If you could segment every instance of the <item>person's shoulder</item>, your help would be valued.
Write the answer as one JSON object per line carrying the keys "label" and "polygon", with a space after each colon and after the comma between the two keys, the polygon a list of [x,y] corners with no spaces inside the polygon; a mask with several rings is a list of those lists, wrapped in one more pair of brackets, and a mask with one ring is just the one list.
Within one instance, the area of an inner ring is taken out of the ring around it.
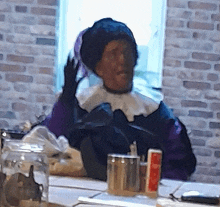
{"label": "person's shoulder", "polygon": [[158,107],[151,115],[158,118],[158,119],[165,120],[176,119],[176,118],[171,108],[162,100],[161,100],[158,106]]}

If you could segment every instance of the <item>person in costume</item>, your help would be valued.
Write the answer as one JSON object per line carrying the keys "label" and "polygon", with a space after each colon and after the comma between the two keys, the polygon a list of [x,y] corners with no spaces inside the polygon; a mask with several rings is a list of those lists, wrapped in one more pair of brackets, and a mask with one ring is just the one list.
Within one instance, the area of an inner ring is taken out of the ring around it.
{"label": "person in costume", "polygon": [[[187,132],[186,128],[182,122],[174,115],[169,107],[163,102],[162,98],[156,101],[146,95],[149,92],[137,89],[133,81],[134,73],[134,69],[137,63],[138,56],[137,45],[132,32],[124,23],[108,18],[104,18],[94,23],[94,25],[82,31],[77,38],[74,49],[74,56],[71,60],[70,56],[64,69],[64,83],[63,90],[50,115],[44,120],[43,124],[47,126],[49,130],[57,136],[63,135],[68,139],[70,146],[75,148],[81,151],[83,163],[88,176],[97,179],[106,180],[107,162],[107,154],[114,153],[127,154],[130,150],[129,146],[135,141],[137,144],[137,154],[147,159],[147,153],[149,148],[162,149],[162,159],[161,178],[167,178],[179,180],[187,180],[195,170],[196,165],[196,161]],[[77,89],[81,79],[91,73],[96,75],[100,80],[98,83],[80,91]],[[83,74],[82,78],[78,78],[79,71]]]}

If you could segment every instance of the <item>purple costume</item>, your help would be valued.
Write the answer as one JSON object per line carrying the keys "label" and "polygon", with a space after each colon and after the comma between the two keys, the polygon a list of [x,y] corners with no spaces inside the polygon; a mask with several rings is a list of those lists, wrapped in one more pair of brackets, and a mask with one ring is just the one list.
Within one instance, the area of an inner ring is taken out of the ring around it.
{"label": "purple costume", "polygon": [[[129,152],[129,145],[135,141],[137,142],[138,155],[147,154],[147,149],[152,148],[161,149],[163,153],[162,168],[162,172],[161,177],[180,180],[187,180],[192,173],[194,172],[196,164],[196,159],[193,153],[188,135],[185,127],[178,118],[174,117],[169,108],[162,102],[160,103],[159,108],[147,117],[140,115],[135,117],[133,122],[129,122],[124,114],[120,109],[113,112],[108,104],[104,103],[93,110],[89,113],[82,109],[78,105],[78,116],[80,113],[79,122],[74,124],[73,115],[73,109],[68,107],[68,105],[60,100],[54,105],[51,117],[47,117],[44,123],[56,136],[65,135],[68,139],[71,146],[81,150],[85,167],[90,177],[106,180],[107,153],[121,153],[123,154]],[[93,161],[89,160],[90,153],[95,153],[95,158],[94,159],[99,165],[93,169],[94,165]],[[100,166],[104,166],[102,173],[102,175],[96,174],[96,171],[100,171]]]}
{"label": "purple costume", "polygon": [[[111,102],[115,95],[108,92],[109,98],[107,102],[103,99],[94,104],[89,100],[85,108],[82,103],[76,96],[77,83],[75,79],[77,71],[72,68],[69,60],[64,70],[65,82],[62,94],[59,100],[54,105],[51,115],[46,118],[43,123],[57,136],[64,135],[69,141],[69,145],[80,150],[86,171],[89,176],[97,179],[106,180],[107,155],[110,153],[116,153],[127,154],[130,150],[129,145],[136,141],[137,145],[138,155],[146,155],[145,161],[147,158],[147,152],[149,148],[162,149],[162,164],[161,177],[182,180],[187,180],[194,171],[196,164],[196,159],[193,153],[190,141],[185,126],[161,100],[153,110],[148,110],[148,114],[144,114],[144,109],[148,107],[148,103],[142,94],[133,93],[132,99],[125,94],[127,100],[131,100],[133,105],[130,108],[132,112],[132,120],[125,109],[115,108]],[[103,47],[111,40],[113,33],[117,35],[112,38],[117,39],[125,38],[133,44],[135,50],[136,44],[131,33],[125,25],[115,22],[110,19],[104,19],[104,24],[97,24],[100,28],[91,32],[90,36],[87,33],[85,38],[89,38],[93,35],[98,35],[100,30],[105,39],[97,38],[91,40],[89,46],[84,52],[91,56],[87,50],[92,48],[94,42],[94,47],[102,42],[98,43],[93,41],[101,41],[105,42]],[[82,37],[87,30],[83,30],[78,37],[74,50],[76,59],[83,74],[87,74],[85,69],[86,65],[82,61],[80,55],[80,46],[82,43]],[[113,27],[107,27],[106,31],[101,29],[110,22],[112,22]],[[114,28],[120,27],[120,33]],[[95,65],[92,58],[90,65]],[[136,103],[134,97],[140,98]],[[129,103],[124,104],[129,108]],[[104,89],[99,91],[106,93]],[[95,95],[100,96],[100,92]],[[91,101],[96,101],[96,97]],[[97,54],[100,53],[95,49]],[[91,107],[90,111],[87,107]]]}

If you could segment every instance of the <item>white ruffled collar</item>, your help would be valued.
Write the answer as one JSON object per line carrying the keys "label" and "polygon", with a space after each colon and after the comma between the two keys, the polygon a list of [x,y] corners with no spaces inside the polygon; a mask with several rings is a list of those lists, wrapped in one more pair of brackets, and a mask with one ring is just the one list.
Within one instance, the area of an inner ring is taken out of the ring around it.
{"label": "white ruffled collar", "polygon": [[80,106],[82,108],[89,112],[93,110],[94,108],[103,103],[106,102],[110,103],[112,110],[114,111],[118,109],[121,109],[124,113],[129,121],[133,121],[134,120],[134,116],[141,115],[147,116],[153,112],[157,109],[162,98],[161,94],[158,99],[156,101],[149,97],[150,93],[147,94],[146,90],[145,89],[145,93],[139,89],[135,88],[130,92],[125,94],[116,94],[110,93],[104,88],[102,84],[98,84],[91,87],[87,88],[76,95],[77,98]]}

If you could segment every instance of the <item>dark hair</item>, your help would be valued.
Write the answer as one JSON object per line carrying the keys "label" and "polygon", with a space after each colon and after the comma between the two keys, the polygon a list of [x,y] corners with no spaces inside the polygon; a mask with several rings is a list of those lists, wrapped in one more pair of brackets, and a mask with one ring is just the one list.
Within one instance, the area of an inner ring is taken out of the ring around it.
{"label": "dark hair", "polygon": [[127,40],[130,44],[134,52],[135,58],[135,65],[136,65],[138,57],[137,45],[134,37],[132,32],[124,23],[116,21],[111,18],[104,18],[94,23],[94,25],[87,30],[82,37],[82,44],[80,52],[81,57],[84,64],[90,69],[94,72],[95,72],[95,68],[97,63],[101,60],[103,52],[105,47],[110,41],[115,40],[122,39]]}

